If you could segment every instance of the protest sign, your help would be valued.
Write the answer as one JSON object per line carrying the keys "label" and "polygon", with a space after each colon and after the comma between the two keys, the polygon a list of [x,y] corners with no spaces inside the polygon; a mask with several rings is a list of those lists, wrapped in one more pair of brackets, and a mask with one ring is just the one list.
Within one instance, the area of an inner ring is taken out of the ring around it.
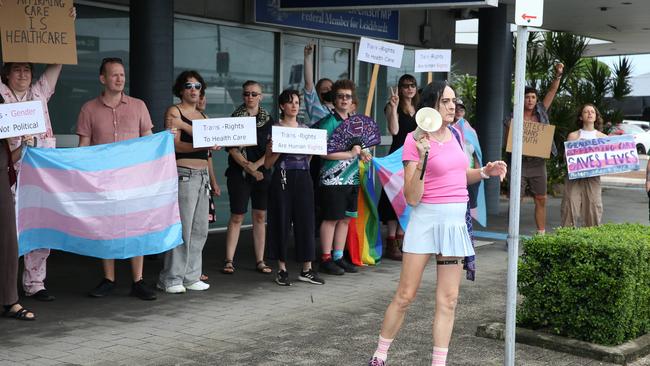
{"label": "protest sign", "polygon": [[272,126],[272,143],[273,141],[272,151],[276,153],[304,154],[315,155],[327,155],[327,131],[319,129],[296,128],[276,126]]}
{"label": "protest sign", "polygon": [[196,148],[216,146],[215,145],[224,147],[229,146],[250,146],[257,145],[256,124],[256,117],[228,117],[226,118],[218,118],[195,120],[192,121],[193,129],[193,146]]}
{"label": "protest sign", "polygon": [[0,12],[0,28],[2,43],[3,62],[26,62],[52,64],[77,64],[76,41],[74,23],[74,18],[70,16],[70,10],[73,5],[73,1],[55,0],[44,1],[25,0],[5,1]]}
{"label": "protest sign", "polygon": [[399,68],[401,65],[404,47],[403,45],[396,44],[362,37],[360,41],[359,49],[357,58],[361,61],[386,66]]}
{"label": "protest sign", "polygon": [[[531,157],[539,157],[547,159],[550,157],[552,143],[554,134],[555,126],[553,125],[529,121],[524,121],[523,132],[523,155]],[[509,127],[506,150],[508,152],[512,152],[512,128]]]}
{"label": "protest sign", "polygon": [[590,177],[636,170],[640,170],[640,164],[633,135],[622,135],[620,136],[610,136],[596,139],[565,141],[565,153],[567,164],[569,179],[573,179]]}
{"label": "protest sign", "polygon": [[423,50],[415,50],[415,57],[414,72],[449,72],[451,69],[451,49],[425,49]]}
{"label": "protest sign", "polygon": [[0,139],[19,136],[46,133],[46,125],[45,118],[41,101],[31,101],[25,102],[4,104],[0,104]]}

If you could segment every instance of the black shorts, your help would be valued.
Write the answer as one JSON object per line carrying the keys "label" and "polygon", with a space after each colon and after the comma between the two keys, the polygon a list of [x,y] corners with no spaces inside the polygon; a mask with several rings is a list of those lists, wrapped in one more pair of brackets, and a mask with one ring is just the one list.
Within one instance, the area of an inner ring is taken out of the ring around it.
{"label": "black shorts", "polygon": [[241,175],[243,174],[229,174],[227,177],[227,185],[229,197],[230,211],[233,214],[244,214],[247,212],[249,197],[251,200],[251,205],[253,210],[261,210],[266,211],[267,207],[268,191],[269,184],[267,180],[263,180],[258,182],[252,182]]}
{"label": "black shorts", "polygon": [[358,186],[342,185],[340,186],[321,186],[319,194],[320,204],[320,218],[323,220],[340,220],[349,217],[357,218],[357,212],[358,196],[359,190]]}

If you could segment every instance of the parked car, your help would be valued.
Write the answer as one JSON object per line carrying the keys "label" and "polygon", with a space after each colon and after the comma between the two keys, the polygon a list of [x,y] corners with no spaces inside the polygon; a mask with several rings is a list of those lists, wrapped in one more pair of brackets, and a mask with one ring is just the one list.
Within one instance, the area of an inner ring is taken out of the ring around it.
{"label": "parked car", "polygon": [[622,123],[627,124],[635,125],[640,127],[645,131],[649,131],[650,129],[650,122],[646,121],[638,120],[623,120]]}
{"label": "parked car", "polygon": [[618,135],[629,134],[634,136],[634,140],[636,144],[637,152],[640,154],[646,154],[650,149],[650,132],[646,132],[640,127],[636,125],[625,123],[619,123],[612,127],[608,135]]}

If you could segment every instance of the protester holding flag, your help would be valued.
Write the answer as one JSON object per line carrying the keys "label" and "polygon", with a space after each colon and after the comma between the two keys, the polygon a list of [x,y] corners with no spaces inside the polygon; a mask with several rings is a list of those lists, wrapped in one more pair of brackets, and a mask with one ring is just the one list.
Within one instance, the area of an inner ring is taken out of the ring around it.
{"label": "protester holding flag", "polygon": [[[312,262],[315,258],[316,252],[314,233],[315,226],[313,184],[309,170],[309,162],[312,155],[292,154],[281,154],[272,152],[272,134],[266,150],[265,167],[273,170],[269,192],[266,251],[266,258],[278,261],[278,270],[275,281],[280,286],[291,286],[286,265],[289,240],[289,230],[293,228],[296,261],[302,265],[301,271],[298,279],[304,282],[320,285],[325,284],[312,269]],[[281,118],[276,125],[281,127],[302,128],[309,128],[304,124],[297,121],[300,103],[300,96],[297,90],[285,90],[278,96]]]}
{"label": "protester holding flag", "polygon": [[464,257],[473,256],[474,250],[467,224],[468,202],[467,185],[494,176],[505,177],[506,165],[503,161],[492,162],[479,169],[470,169],[459,134],[449,125],[454,121],[455,101],[455,91],[444,82],[433,82],[422,91],[420,107],[432,107],[438,110],[442,117],[442,126],[438,131],[427,133],[422,130],[417,142],[411,132],[406,138],[403,151],[404,171],[404,194],[407,201],[413,208],[405,235],[403,260],[399,284],[395,296],[386,311],[376,351],[369,362],[370,366],[382,366],[386,364],[388,349],[400,329],[410,303],[414,300],[426,266],[431,256],[436,255],[437,269],[436,306],[433,325],[433,365],[445,365],[452,331]]}
{"label": "protester holding flag", "polygon": [[[398,81],[398,85],[394,90],[391,86],[391,96],[384,109],[386,115],[389,133],[393,136],[391,145],[389,151],[389,155],[403,146],[407,134],[413,131],[417,127],[414,116],[416,107],[419,101],[419,96],[417,92],[417,81],[412,75],[406,74],[400,77]],[[383,188],[378,205],[378,209],[381,221],[387,225],[387,235],[385,256],[394,260],[402,260],[402,255],[401,248],[404,232],[403,228],[399,225],[397,216]]]}
{"label": "protester holding flag", "polygon": [[[561,218],[562,226],[577,227],[579,218],[585,227],[596,226],[601,224],[603,208],[602,199],[602,193],[599,176],[574,179],[565,178],[565,188],[561,206]],[[573,141],[581,139],[594,139],[608,136],[600,131],[603,125],[603,120],[601,115],[597,108],[592,103],[587,103],[581,107],[580,112],[577,117],[576,123],[579,129],[570,133],[567,138],[567,141]]]}

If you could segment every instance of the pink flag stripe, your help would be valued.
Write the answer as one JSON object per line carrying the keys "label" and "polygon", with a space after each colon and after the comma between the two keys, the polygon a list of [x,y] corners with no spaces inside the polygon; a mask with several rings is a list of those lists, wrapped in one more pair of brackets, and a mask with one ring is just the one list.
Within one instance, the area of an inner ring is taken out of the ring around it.
{"label": "pink flag stripe", "polygon": [[52,193],[63,192],[99,192],[125,190],[139,187],[170,179],[177,176],[176,166],[166,155],[162,158],[133,166],[122,168],[98,171],[91,171],[66,170],[47,168],[36,168],[23,164],[20,174],[20,186],[34,185],[40,187],[44,190]]}
{"label": "pink flag stripe", "polygon": [[[143,213],[142,211],[113,216],[102,216],[78,218],[67,216],[45,208],[29,208],[21,209],[18,214],[19,233],[31,229],[53,229],[74,236],[95,240],[121,239],[125,237],[134,237],[147,234],[151,232],[161,231],[172,225],[177,224],[180,220],[179,211],[177,201],[165,206],[153,209],[148,209]],[[116,235],[121,233],[127,236]]]}

